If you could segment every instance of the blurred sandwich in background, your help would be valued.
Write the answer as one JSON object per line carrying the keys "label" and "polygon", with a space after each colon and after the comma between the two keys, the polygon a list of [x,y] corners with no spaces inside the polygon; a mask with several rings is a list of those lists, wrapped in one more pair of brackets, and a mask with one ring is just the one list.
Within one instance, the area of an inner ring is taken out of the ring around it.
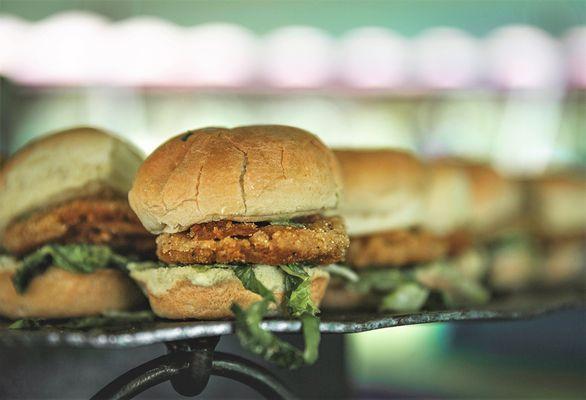
{"label": "blurred sandwich in background", "polygon": [[[397,312],[406,312],[418,310],[430,302],[441,301],[451,305],[483,303],[488,299],[488,293],[472,280],[466,277],[446,261],[450,248],[450,235],[463,227],[467,217],[468,189],[466,179],[461,173],[447,169],[431,173],[429,168],[409,153],[392,150],[337,150],[336,155],[341,165],[344,183],[344,196],[341,203],[340,214],[344,217],[350,238],[350,247],[345,265],[353,269],[355,275],[338,276],[334,275],[323,302],[324,306],[331,309],[372,308]],[[429,218],[439,217],[430,224]],[[453,193],[458,200],[452,200]],[[445,190],[440,186],[446,184]]]}
{"label": "blurred sandwich in background", "polygon": [[542,252],[541,258],[539,282],[547,286],[574,284],[584,285],[586,264],[586,176],[577,172],[555,172],[527,181],[529,220],[531,231]]}
{"label": "blurred sandwich in background", "polygon": [[81,127],[52,134],[33,141],[7,160],[0,175],[0,239],[5,255],[0,256],[0,315],[12,318],[63,318],[96,315],[106,312],[131,309],[144,302],[144,297],[125,271],[128,260],[154,257],[155,245],[154,238],[144,228],[128,204],[127,195],[136,172],[143,159],[141,152],[129,144],[107,133],[93,128]]}

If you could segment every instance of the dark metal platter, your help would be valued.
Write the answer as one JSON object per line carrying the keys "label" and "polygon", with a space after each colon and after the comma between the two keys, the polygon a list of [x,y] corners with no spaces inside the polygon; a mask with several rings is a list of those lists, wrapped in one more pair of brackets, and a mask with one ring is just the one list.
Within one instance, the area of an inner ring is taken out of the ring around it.
{"label": "dark metal platter", "polygon": [[[401,315],[362,312],[340,314],[324,312],[321,317],[320,329],[324,333],[354,333],[390,327],[437,322],[525,319],[560,310],[572,308],[586,308],[586,293],[582,290],[560,292],[524,293],[497,299],[487,306],[470,309],[427,311]],[[59,346],[93,348],[122,348],[142,346],[157,343],[230,334],[234,332],[233,321],[174,321],[158,320],[129,327],[103,328],[92,330],[65,330],[46,328],[28,331],[7,329],[9,321],[0,321],[0,344],[19,346]],[[283,319],[270,319],[263,322],[265,328],[274,332],[295,333],[300,331],[300,322]]]}

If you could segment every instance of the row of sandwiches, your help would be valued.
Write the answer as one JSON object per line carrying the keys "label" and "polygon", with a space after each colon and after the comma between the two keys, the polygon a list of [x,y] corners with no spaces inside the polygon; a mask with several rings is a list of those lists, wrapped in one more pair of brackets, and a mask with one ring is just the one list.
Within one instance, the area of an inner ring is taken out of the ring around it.
{"label": "row of sandwiches", "polygon": [[[316,351],[299,352],[258,328],[261,318],[279,313],[301,320],[306,339],[316,336],[318,307],[341,310],[364,309],[401,313],[427,308],[479,306],[500,293],[536,287],[584,284],[586,213],[586,181],[577,173],[552,174],[531,180],[508,179],[487,165],[456,159],[442,159],[424,162],[406,152],[391,150],[331,150],[307,131],[285,126],[249,126],[231,129],[207,128],[185,132],[165,142],[145,159],[134,146],[106,132],[91,128],[77,128],[47,135],[28,144],[4,163],[0,178],[0,315],[10,319],[33,318],[55,319],[81,317],[143,308],[147,301],[156,316],[171,319],[207,319],[236,318],[239,338],[266,358],[289,366],[315,361]],[[316,339],[307,345],[316,348]]]}

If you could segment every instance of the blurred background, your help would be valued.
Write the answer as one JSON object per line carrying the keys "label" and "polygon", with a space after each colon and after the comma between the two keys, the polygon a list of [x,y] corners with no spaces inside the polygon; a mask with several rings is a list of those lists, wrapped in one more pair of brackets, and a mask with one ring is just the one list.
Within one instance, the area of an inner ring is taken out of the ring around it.
{"label": "blurred background", "polygon": [[[129,139],[148,153],[170,136],[195,127],[269,123],[290,124],[312,131],[331,146],[364,147],[390,146],[409,149],[423,156],[458,155],[489,161],[511,175],[532,175],[554,167],[586,168],[586,1],[501,0],[289,1],[249,0],[226,1],[134,0],[0,0],[0,152],[7,156],[35,136],[83,123],[105,128]],[[304,372],[285,374],[308,396],[341,397],[351,382],[357,397],[514,397],[581,398],[586,392],[586,319],[583,312],[569,312],[533,321],[404,327],[337,338],[325,337],[321,364]],[[116,352],[0,349],[0,397],[87,397],[119,373],[163,352],[160,347]],[[253,393],[221,381],[211,386],[207,397],[251,397]],[[173,397],[172,391],[164,386],[146,397]],[[226,337],[220,346],[233,352],[234,341]],[[52,365],[60,380],[46,376]],[[347,350],[342,364],[338,353],[341,346]]]}

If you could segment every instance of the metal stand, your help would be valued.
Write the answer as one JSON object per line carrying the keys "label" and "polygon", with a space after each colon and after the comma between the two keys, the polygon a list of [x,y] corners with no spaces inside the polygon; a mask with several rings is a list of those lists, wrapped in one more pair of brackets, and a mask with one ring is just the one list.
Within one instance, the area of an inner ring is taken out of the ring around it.
{"label": "metal stand", "polygon": [[240,357],[214,351],[220,337],[209,337],[165,343],[169,354],[157,358],[128,371],[110,383],[93,396],[91,400],[130,399],[151,387],[169,380],[177,393],[186,396],[195,396],[201,393],[207,385],[211,375],[225,377],[242,383],[254,389],[266,398],[275,399],[293,399],[294,397],[288,389],[266,369]]}

